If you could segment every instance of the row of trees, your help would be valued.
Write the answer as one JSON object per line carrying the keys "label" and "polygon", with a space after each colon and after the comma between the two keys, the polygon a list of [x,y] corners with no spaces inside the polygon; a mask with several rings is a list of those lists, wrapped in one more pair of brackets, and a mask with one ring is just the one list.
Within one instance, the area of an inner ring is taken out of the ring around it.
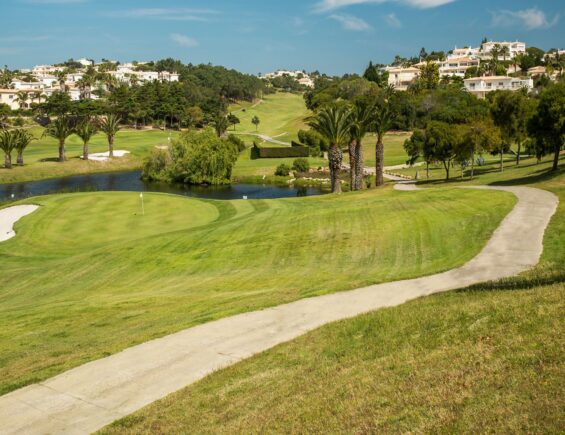
{"label": "row of trees", "polygon": [[24,166],[23,153],[30,143],[35,139],[31,133],[25,129],[19,128],[21,129],[7,130],[0,130],[0,149],[4,152],[5,158],[5,168],[10,169],[12,168],[12,153],[17,150],[17,165]]}
{"label": "row of trees", "polygon": [[[520,157],[524,147],[538,158],[553,153],[554,159],[552,169],[556,171],[559,161],[559,155],[565,139],[565,82],[549,85],[538,97],[531,97],[524,91],[497,91],[490,94],[488,100],[480,100],[460,89],[452,88],[437,90],[425,93],[423,99],[418,99],[425,111],[412,107],[412,113],[420,114],[419,126],[404,146],[412,162],[421,157],[427,163],[442,162],[448,179],[454,163],[459,163],[463,169],[470,165],[473,177],[476,154],[490,153],[499,155],[502,169],[504,153],[508,152],[511,146],[516,146],[516,164],[520,164]],[[384,141],[385,132],[404,121],[411,101],[407,92],[396,92],[392,89],[369,85],[356,87],[348,96],[344,91],[341,98],[335,98],[335,91],[352,90],[341,82],[322,89],[309,100],[316,114],[308,120],[310,127],[321,136],[328,145],[328,158],[333,192],[340,192],[339,172],[342,166],[343,148],[347,147],[350,157],[350,183],[353,190],[362,189],[363,160],[361,144],[364,137],[368,132],[374,132],[377,137],[375,147],[376,169],[376,186],[383,185]],[[346,80],[346,84],[360,84],[359,80]],[[334,96],[333,101],[329,100],[330,95]]]}

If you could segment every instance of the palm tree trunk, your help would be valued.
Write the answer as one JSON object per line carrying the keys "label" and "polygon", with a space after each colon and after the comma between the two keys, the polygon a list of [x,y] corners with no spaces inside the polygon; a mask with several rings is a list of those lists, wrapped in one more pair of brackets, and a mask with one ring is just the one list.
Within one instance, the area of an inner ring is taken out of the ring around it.
{"label": "palm tree trunk", "polygon": [[62,139],[59,143],[59,162],[64,162],[65,160],[65,144],[63,140]]}
{"label": "palm tree trunk", "polygon": [[17,158],[17,165],[22,166],[24,165],[23,154],[23,149],[22,151],[18,151]]}
{"label": "palm tree trunk", "polygon": [[11,154],[9,153],[5,153],[5,168],[7,169],[11,169],[12,167],[11,158]]}
{"label": "palm tree trunk", "polygon": [[376,163],[376,186],[382,186],[384,183],[383,175],[384,163],[384,145],[382,139],[382,135],[378,133],[377,140],[375,149]]}
{"label": "palm tree trunk", "polygon": [[331,185],[332,193],[341,193],[341,184],[339,178],[343,156],[340,146],[334,143],[331,147],[328,153],[329,164],[330,172]]}
{"label": "palm tree trunk", "polygon": [[500,172],[503,172],[504,167],[503,164],[503,151],[501,148],[500,157]]}
{"label": "palm tree trunk", "polygon": [[83,160],[89,160],[89,147],[87,142],[86,141],[83,145]]}
{"label": "palm tree trunk", "polygon": [[356,190],[360,190],[363,189],[363,183],[364,163],[363,156],[362,145],[361,141],[356,141],[355,148],[356,171],[355,174],[355,182]]}
{"label": "palm tree trunk", "polygon": [[426,160],[426,178],[429,179],[429,162],[430,161]]}
{"label": "palm tree trunk", "polygon": [[556,171],[558,168],[559,160],[561,145],[559,144],[558,143],[555,147],[554,159],[552,169],[552,171]]}
{"label": "palm tree trunk", "polygon": [[350,190],[356,190],[356,177],[357,165],[355,153],[355,146],[356,142],[353,138],[349,143],[348,150],[349,154],[350,170]]}
{"label": "palm tree trunk", "polygon": [[113,136],[109,136],[108,138],[109,150],[109,157],[111,158],[115,157],[114,156],[113,150],[114,152],[113,146],[114,138]]}

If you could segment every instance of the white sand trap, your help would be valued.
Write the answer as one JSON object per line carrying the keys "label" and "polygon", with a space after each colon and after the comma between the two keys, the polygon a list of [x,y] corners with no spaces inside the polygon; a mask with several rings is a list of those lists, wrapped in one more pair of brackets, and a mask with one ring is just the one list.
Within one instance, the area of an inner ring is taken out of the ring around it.
{"label": "white sand trap", "polygon": [[21,205],[17,206],[14,206],[3,209],[0,210],[0,243],[7,240],[17,235],[13,229],[13,225],[21,218],[35,211],[40,206],[34,205]]}
{"label": "white sand trap", "polygon": [[[109,160],[109,151],[101,153],[95,153],[89,154],[89,160],[96,161],[105,161]],[[125,155],[130,153],[129,151],[123,150],[114,150],[114,157],[124,157]],[[85,158],[81,155],[81,159]]]}

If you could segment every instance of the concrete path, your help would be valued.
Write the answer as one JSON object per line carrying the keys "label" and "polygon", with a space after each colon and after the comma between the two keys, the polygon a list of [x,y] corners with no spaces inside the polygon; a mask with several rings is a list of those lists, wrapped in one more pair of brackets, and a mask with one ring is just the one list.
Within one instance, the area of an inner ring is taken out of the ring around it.
{"label": "concrete path", "polygon": [[0,397],[0,433],[21,433],[30,434],[69,433],[86,434],[98,429],[202,378],[216,370],[225,367],[333,321],[352,317],[376,309],[398,305],[415,298],[487,281],[515,275],[536,265],[542,252],[544,231],[556,209],[558,201],[556,196],[546,191],[525,187],[489,187],[515,194],[519,201],[492,236],[489,242],[477,256],[462,267],[446,272],[425,277],[382,284],[303,300],[259,311],[242,314],[208,323],[138,345],[106,358],[91,362],[35,385],[29,386]]}
{"label": "concrete path", "polygon": [[18,220],[27,215],[35,211],[40,206],[34,205],[19,205],[6,208],[0,210],[0,242],[8,240],[16,235],[15,231],[13,230],[13,226]]}
{"label": "concrete path", "polygon": [[252,133],[238,132],[230,131],[230,133],[238,135],[245,135],[257,137],[264,141],[265,142],[286,146],[290,146],[293,145],[289,142],[280,141],[272,137],[262,134],[256,133]]}

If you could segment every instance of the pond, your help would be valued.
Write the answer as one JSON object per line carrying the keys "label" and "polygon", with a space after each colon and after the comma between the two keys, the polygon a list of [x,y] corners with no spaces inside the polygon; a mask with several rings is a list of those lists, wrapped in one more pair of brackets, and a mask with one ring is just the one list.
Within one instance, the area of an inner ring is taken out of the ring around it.
{"label": "pond", "polygon": [[98,191],[124,191],[147,192],[160,192],[202,198],[226,200],[235,199],[261,199],[319,195],[323,193],[321,189],[313,187],[302,187],[280,186],[265,184],[235,184],[223,186],[192,186],[181,184],[172,184],[142,181],[138,170],[132,172],[106,173],[65,177],[45,180],[8,184],[0,184],[0,202],[21,199],[33,196],[60,193]]}

